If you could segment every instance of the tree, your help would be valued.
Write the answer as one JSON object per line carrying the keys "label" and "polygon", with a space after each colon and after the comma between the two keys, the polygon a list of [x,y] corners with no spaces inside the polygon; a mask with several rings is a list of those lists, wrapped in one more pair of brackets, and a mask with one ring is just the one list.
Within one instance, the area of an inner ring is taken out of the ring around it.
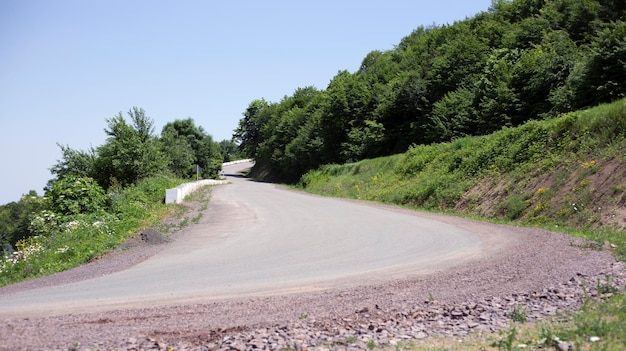
{"label": "tree", "polygon": [[69,176],[94,177],[96,155],[94,150],[92,149],[88,151],[76,150],[64,145],[57,143],[62,152],[62,160],[57,160],[57,163],[49,169],[54,178],[48,182],[47,189],[50,189],[55,182],[65,177]]}
{"label": "tree", "polygon": [[371,119],[375,107],[372,92],[369,87],[363,76],[356,74],[352,74],[346,71],[342,71],[337,74],[331,82],[327,90],[327,94],[328,112],[322,116],[321,129],[322,127],[321,135],[324,139],[325,153],[333,162],[345,162],[347,154],[341,152],[342,148],[351,142],[348,137],[349,132],[354,128],[360,128],[366,119]]}
{"label": "tree", "polygon": [[577,42],[586,40],[595,34],[596,21],[599,17],[600,5],[597,0],[554,0],[546,2],[541,11],[541,15],[548,19],[553,29],[557,30],[561,29],[567,31],[572,39]]}
{"label": "tree", "polygon": [[258,148],[264,138],[261,131],[265,125],[269,120],[271,116],[269,110],[269,103],[263,99],[259,99],[251,102],[243,114],[244,117],[239,121],[238,127],[234,130],[233,139],[239,144],[239,148],[244,155],[251,158],[257,158]]}
{"label": "tree", "polygon": [[240,154],[238,148],[238,146],[234,141],[230,140],[223,140],[219,142],[220,150],[220,151],[224,158],[224,162],[228,162],[233,161],[240,158]]}
{"label": "tree", "polygon": [[181,136],[176,129],[168,124],[163,128],[160,139],[163,150],[168,160],[168,168],[172,174],[182,178],[189,177],[194,167],[196,160],[194,150],[191,148],[189,140],[185,136]]}
{"label": "tree", "polygon": [[164,150],[170,157],[169,167],[172,172],[181,176],[189,176],[194,174],[194,165],[198,165],[202,169],[201,173],[204,178],[215,178],[221,168],[221,164],[223,160],[219,145],[213,141],[212,136],[206,133],[201,126],[196,126],[193,118],[171,121],[163,127],[161,135],[161,140],[164,144]]}
{"label": "tree", "polygon": [[40,211],[46,207],[46,203],[43,198],[38,196],[36,191],[32,190],[27,194],[23,196],[18,202],[11,202],[5,205],[0,206],[0,246],[0,254],[4,251],[9,251],[20,239],[32,236],[29,227],[31,214]]}
{"label": "tree", "polygon": [[520,103],[520,107],[516,115],[511,117],[513,124],[518,125],[528,120],[549,112],[553,109],[550,97],[553,91],[564,85],[570,72],[574,65],[577,58],[577,48],[566,32],[559,30],[546,33],[540,44],[523,51],[513,68],[510,85],[516,93]]}
{"label": "tree", "polygon": [[519,109],[519,100],[515,92],[511,86],[512,72],[515,62],[517,62],[519,55],[518,50],[496,49],[491,52],[486,61],[480,78],[475,84],[475,105],[478,127],[476,134],[486,134],[500,129],[505,126],[510,126],[512,122],[512,115],[515,115]]}
{"label": "tree", "polygon": [[583,107],[604,102],[609,102],[626,96],[626,22],[619,21],[607,25],[593,41],[590,52],[585,56],[577,70],[573,72],[569,79],[570,84],[575,92],[575,107]]}
{"label": "tree", "polygon": [[114,182],[118,182],[122,185],[135,184],[140,180],[157,174],[166,170],[167,158],[163,151],[158,139],[154,136],[154,123],[152,119],[145,115],[145,110],[134,107],[128,112],[132,125],[128,124],[121,113],[107,120],[108,126],[104,131],[108,136],[106,143],[96,149],[97,157],[95,164],[95,174],[99,184],[107,188]]}
{"label": "tree", "polygon": [[477,133],[477,124],[476,111],[474,105],[476,97],[474,91],[468,88],[462,87],[452,92],[448,93],[445,97],[434,104],[430,120],[431,124],[429,131],[430,134],[429,139],[436,141],[449,141],[453,139]]}

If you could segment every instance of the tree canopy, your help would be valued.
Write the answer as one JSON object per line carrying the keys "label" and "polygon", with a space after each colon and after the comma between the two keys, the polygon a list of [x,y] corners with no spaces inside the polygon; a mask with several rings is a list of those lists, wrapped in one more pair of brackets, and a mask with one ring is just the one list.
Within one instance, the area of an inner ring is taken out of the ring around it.
{"label": "tree canopy", "polygon": [[256,159],[256,166],[285,181],[296,182],[304,172],[324,164],[351,161],[403,152],[412,145],[442,142],[469,135],[485,135],[507,126],[516,126],[534,119],[552,118],[557,114],[616,100],[626,95],[626,6],[623,1],[603,0],[495,0],[487,11],[451,25],[420,27],[402,39],[394,49],[387,51],[374,50],[365,56],[356,72],[340,70],[323,91],[314,87],[299,88],[276,103],[260,99],[251,101],[233,135],[245,155]]}

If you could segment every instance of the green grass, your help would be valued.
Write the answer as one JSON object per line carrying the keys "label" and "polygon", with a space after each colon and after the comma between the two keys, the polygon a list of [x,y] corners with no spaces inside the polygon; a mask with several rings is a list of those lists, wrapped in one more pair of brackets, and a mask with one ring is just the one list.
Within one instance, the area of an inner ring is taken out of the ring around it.
{"label": "green grass", "polygon": [[44,220],[48,234],[33,237],[20,243],[16,249],[21,252],[31,252],[27,256],[16,260],[0,261],[0,286],[6,285],[63,271],[83,264],[102,256],[139,231],[148,228],[157,228],[163,218],[181,211],[181,206],[163,204],[165,189],[181,184],[182,180],[165,177],[154,177],[143,181],[134,186],[109,194],[111,201],[107,211],[62,217],[52,215]]}

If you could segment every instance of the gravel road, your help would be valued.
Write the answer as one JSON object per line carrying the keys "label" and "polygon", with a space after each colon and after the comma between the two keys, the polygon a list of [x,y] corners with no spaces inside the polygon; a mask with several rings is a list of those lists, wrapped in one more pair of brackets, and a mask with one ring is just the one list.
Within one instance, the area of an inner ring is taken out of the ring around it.
{"label": "gravel road", "polygon": [[[596,286],[624,287],[625,269],[607,250],[597,250],[587,242],[561,234],[535,229],[488,224],[459,218],[420,213],[386,206],[328,199],[360,208],[353,222],[382,213],[392,222],[422,232],[437,224],[443,240],[435,240],[422,251],[403,238],[402,229],[389,235],[403,247],[388,247],[389,242],[358,235],[383,230],[372,225],[342,228],[349,238],[349,257],[334,251],[341,238],[325,236],[324,243],[312,242],[291,246],[289,236],[277,241],[252,240],[255,246],[242,249],[243,255],[232,257],[230,262],[244,262],[239,268],[221,275],[209,266],[201,283],[190,282],[185,289],[168,284],[182,284],[172,274],[201,269],[199,257],[219,254],[197,249],[206,240],[223,250],[226,245],[245,245],[250,237],[240,239],[236,233],[257,234],[267,224],[264,211],[250,211],[254,204],[225,202],[220,192],[231,191],[244,179],[230,176],[234,184],[215,187],[214,196],[200,223],[215,230],[199,236],[194,225],[174,235],[170,243],[138,246],[74,270],[0,289],[0,350],[166,350],[327,349],[362,349],[373,344],[395,344],[409,340],[421,340],[433,335],[459,335],[496,331],[510,323],[512,311],[522,309],[529,319],[541,319],[579,306],[584,293],[600,296],[607,291],[593,291]],[[83,286],[110,291],[106,298],[78,294],[67,300],[55,300],[67,292],[68,287]],[[291,233],[303,226],[314,232],[320,229],[305,215],[295,226],[283,228],[283,233]],[[137,268],[142,272],[162,272],[139,277],[126,275]],[[306,248],[314,245],[323,245],[322,255]],[[322,198],[280,190],[297,196],[326,201]],[[166,296],[154,294],[162,286],[171,293]],[[267,211],[278,211],[277,203],[268,203]],[[135,290],[120,289],[119,282]],[[224,225],[223,216],[231,220],[229,225]],[[51,300],[38,300],[45,295]],[[158,264],[157,256],[165,259]],[[123,277],[118,281],[108,277]]]}

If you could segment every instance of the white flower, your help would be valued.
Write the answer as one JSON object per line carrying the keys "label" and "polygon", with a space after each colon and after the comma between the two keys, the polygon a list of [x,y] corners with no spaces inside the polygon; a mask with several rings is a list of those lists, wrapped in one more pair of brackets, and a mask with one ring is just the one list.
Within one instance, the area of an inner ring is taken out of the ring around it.
{"label": "white flower", "polygon": [[66,230],[69,231],[77,229],[80,225],[80,221],[74,220],[72,221],[67,223],[66,226]]}

